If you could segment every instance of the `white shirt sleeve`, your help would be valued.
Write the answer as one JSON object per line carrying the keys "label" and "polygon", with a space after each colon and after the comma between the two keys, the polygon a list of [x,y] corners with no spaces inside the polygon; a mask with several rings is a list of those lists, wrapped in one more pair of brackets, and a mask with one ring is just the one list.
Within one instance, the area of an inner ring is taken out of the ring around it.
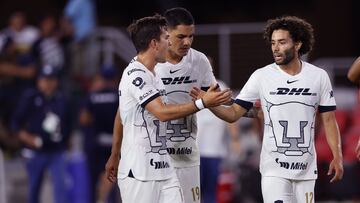
{"label": "white shirt sleeve", "polygon": [[203,87],[210,87],[210,85],[214,84],[218,83],[217,82],[214,75],[213,70],[209,61],[205,55],[203,53],[200,58],[199,65],[199,66],[203,66],[201,68],[202,71],[203,69],[202,75],[203,73],[203,79],[200,84],[202,88]]}
{"label": "white shirt sleeve", "polygon": [[320,97],[319,110],[320,112],[324,112],[328,111],[335,110],[336,106],[336,104],[332,87],[328,74],[324,71],[322,73],[321,81]]}
{"label": "white shirt sleeve", "polygon": [[128,80],[130,84],[128,84],[127,83],[129,92],[142,107],[145,107],[146,104],[160,95],[158,90],[154,84],[154,77],[152,77],[149,73],[141,71],[135,71],[129,75],[129,80]]}
{"label": "white shirt sleeve", "polygon": [[260,85],[260,80],[261,80],[259,76],[260,74],[258,73],[261,73],[257,70],[252,74],[240,92],[236,98],[237,99],[249,102],[254,102],[259,99]]}

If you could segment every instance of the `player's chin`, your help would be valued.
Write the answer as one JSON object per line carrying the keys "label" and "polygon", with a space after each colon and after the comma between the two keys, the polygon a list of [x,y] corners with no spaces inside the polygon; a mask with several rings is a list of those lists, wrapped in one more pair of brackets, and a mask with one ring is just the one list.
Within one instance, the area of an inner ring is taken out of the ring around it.
{"label": "player's chin", "polygon": [[280,59],[275,59],[275,63],[278,65],[284,65],[284,60]]}
{"label": "player's chin", "polygon": [[179,54],[180,56],[184,56],[188,54],[189,50],[189,48],[183,48],[179,49]]}
{"label": "player's chin", "polygon": [[283,62],[283,57],[279,56],[273,56],[274,62],[279,65],[280,64]]}

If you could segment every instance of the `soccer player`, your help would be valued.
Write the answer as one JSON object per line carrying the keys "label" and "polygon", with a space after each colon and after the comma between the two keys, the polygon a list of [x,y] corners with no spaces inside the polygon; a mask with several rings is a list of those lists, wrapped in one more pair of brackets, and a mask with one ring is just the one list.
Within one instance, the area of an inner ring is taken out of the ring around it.
{"label": "soccer player", "polygon": [[138,53],[136,59],[132,61],[124,71],[122,77],[119,87],[119,112],[117,115],[116,120],[123,123],[115,124],[115,127],[121,130],[114,133],[115,139],[113,146],[112,153],[107,164],[107,173],[110,180],[114,181],[115,176],[114,164],[119,160],[118,143],[121,138],[121,156],[118,174],[118,182],[123,202],[127,203],[140,202],[162,202],[166,203],[171,202],[183,202],[182,192],[167,149],[166,136],[165,132],[166,128],[165,121],[181,118],[196,112],[205,107],[212,107],[226,103],[230,100],[231,94],[230,90],[216,91],[215,85],[212,85],[201,100],[176,105],[166,104],[165,91],[161,80],[156,75],[154,68],[157,63],[164,63],[166,59],[166,54],[170,45],[168,32],[166,30],[166,20],[158,15],[147,17],[138,20],[131,24],[128,29],[132,40]]}
{"label": "soccer player", "polygon": [[[195,28],[193,16],[187,9],[177,7],[165,11],[164,16],[167,22],[171,45],[166,55],[166,62],[157,64],[155,68],[155,72],[161,79],[164,85],[169,103],[174,104],[190,102],[192,99],[189,93],[194,86],[202,89],[206,91],[211,85],[217,83],[215,78],[209,61],[203,53],[191,48],[192,43],[194,38]],[[196,115],[192,114],[182,118],[175,120],[168,121],[166,125],[167,141],[167,149],[177,173],[184,194],[184,198],[186,203],[200,202],[200,156],[198,146],[196,142],[197,138],[197,128]]]}
{"label": "soccer player", "polygon": [[[354,83],[359,87],[360,87],[360,57],[358,57],[353,63],[350,68],[348,72],[347,76],[350,81]],[[355,150],[356,154],[357,157],[360,162],[360,136]],[[360,90],[358,91],[359,93],[358,98],[360,102]]]}
{"label": "soccer player", "polygon": [[[341,180],[343,175],[343,165],[340,136],[334,113],[336,105],[329,77],[325,71],[300,59],[301,55],[308,53],[312,48],[314,42],[313,29],[311,25],[304,20],[294,16],[285,16],[268,21],[264,33],[265,40],[271,43],[271,48],[275,62],[255,71],[251,76],[237,97],[234,104],[228,108],[220,107],[211,108],[216,115],[229,122],[234,122],[253,106],[253,102],[260,98],[262,110],[264,114],[264,131],[260,165],[260,171],[262,175],[262,195],[265,203],[284,202],[313,202],[315,181],[317,177],[316,152],[314,148],[314,135],[315,115],[318,110],[323,121],[329,146],[333,155],[333,159],[330,164],[328,174],[335,173],[330,182]],[[192,91],[193,96],[200,92]]]}

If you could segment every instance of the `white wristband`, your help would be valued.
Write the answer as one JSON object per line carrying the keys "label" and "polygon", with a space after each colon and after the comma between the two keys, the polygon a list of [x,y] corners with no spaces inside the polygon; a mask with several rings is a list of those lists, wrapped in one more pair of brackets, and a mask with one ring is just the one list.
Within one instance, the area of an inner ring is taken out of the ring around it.
{"label": "white wristband", "polygon": [[195,106],[200,110],[204,109],[205,107],[203,102],[202,99],[197,99],[195,102]]}

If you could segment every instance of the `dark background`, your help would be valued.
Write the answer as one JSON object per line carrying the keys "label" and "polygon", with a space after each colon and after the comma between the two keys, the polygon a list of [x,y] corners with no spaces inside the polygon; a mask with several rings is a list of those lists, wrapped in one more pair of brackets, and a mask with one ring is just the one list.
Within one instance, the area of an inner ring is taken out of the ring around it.
{"label": "dark background", "polygon": [[[344,0],[340,1],[330,0],[271,0],[221,1],[169,0],[129,1],[125,2],[120,0],[97,0],[96,2],[98,21],[98,25],[103,26],[111,26],[124,27],[130,24],[135,19],[156,13],[162,13],[168,8],[179,6],[187,8],[193,15],[197,24],[235,23],[248,22],[266,22],[268,19],[283,15],[295,15],[305,19],[313,25],[315,32],[315,36],[316,42],[313,50],[309,57],[310,62],[319,58],[326,57],[354,57],[359,55],[360,51],[360,0]],[[50,13],[60,16],[67,0],[0,0],[0,28],[5,27],[10,14],[17,10],[24,11],[27,15],[30,24],[36,25],[41,16],[45,14]],[[232,36],[235,43],[231,43],[231,49],[240,51],[245,55],[247,60],[239,68],[232,66],[232,82],[231,86],[237,88],[242,86],[244,79],[240,79],[238,83],[235,79],[240,74],[247,78],[252,71],[272,61],[269,49],[259,52],[252,52],[251,46],[259,47],[260,49],[264,49],[265,45],[261,35],[250,38],[252,43],[242,44],[242,42],[249,41],[247,36]],[[199,50],[215,57],[215,69],[218,64],[216,57],[217,53],[217,38],[214,36],[203,36],[200,38],[195,38],[194,47]],[[256,60],[260,53],[265,60],[261,61]],[[232,51],[232,60],[236,59],[236,52]],[[233,64],[237,64],[236,61],[232,61]]]}

